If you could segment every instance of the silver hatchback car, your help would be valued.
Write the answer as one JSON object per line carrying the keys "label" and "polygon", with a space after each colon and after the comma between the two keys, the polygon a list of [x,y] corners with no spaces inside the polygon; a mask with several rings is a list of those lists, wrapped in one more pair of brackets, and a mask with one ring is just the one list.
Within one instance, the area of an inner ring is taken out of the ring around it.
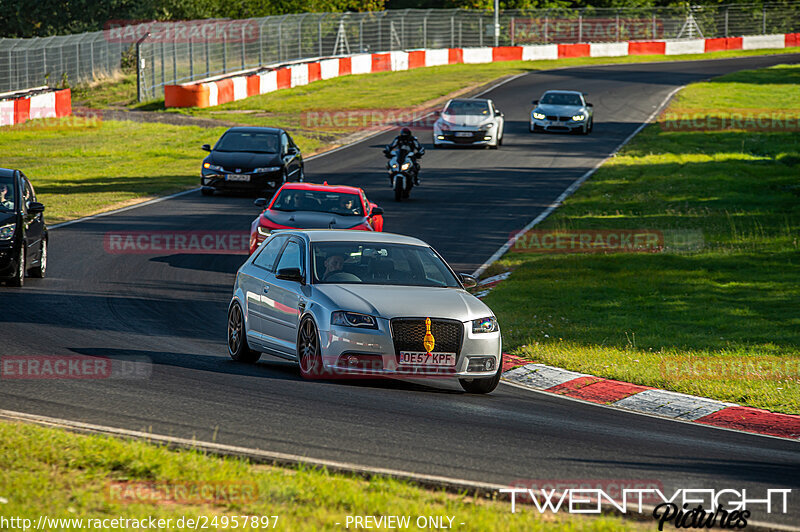
{"label": "silver hatchback car", "polygon": [[396,234],[327,230],[294,230],[276,232],[258,248],[237,272],[228,314],[228,351],[233,360],[253,363],[264,353],[299,362],[301,374],[307,378],[332,378],[348,376],[446,377],[456,379],[469,393],[489,393],[498,385],[502,369],[502,342],[498,323],[492,310],[464,289],[475,285],[473,277],[454,272],[435,250],[421,240]]}

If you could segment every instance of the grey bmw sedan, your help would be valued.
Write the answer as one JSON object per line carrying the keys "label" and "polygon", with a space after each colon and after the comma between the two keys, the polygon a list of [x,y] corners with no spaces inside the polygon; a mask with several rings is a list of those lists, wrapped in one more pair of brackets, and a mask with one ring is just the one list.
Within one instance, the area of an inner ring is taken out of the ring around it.
{"label": "grey bmw sedan", "polygon": [[489,393],[498,385],[502,369],[502,342],[498,323],[491,309],[465,290],[476,283],[471,276],[455,273],[433,248],[416,238],[394,234],[328,230],[294,230],[276,232],[256,250],[238,271],[228,312],[228,352],[235,361],[254,363],[265,353],[298,362],[303,378],[332,378],[349,376],[443,377],[457,379],[468,393]]}

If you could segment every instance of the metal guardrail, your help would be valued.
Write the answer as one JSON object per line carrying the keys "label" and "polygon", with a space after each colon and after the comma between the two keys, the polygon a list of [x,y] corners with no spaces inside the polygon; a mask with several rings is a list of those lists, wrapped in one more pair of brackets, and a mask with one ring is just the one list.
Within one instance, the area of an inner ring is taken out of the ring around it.
{"label": "metal guardrail", "polygon": [[0,93],[43,85],[76,84],[116,75],[126,65],[137,70],[139,78],[139,100],[161,98],[164,85],[188,82],[223,74],[301,59],[366,52],[435,48],[586,42],[610,42],[634,40],[700,38],[780,33],[800,31],[800,0],[782,2],[673,8],[569,9],[506,10],[499,13],[499,27],[496,34],[493,11],[407,9],[358,13],[306,13],[241,20],[211,20],[118,25],[98,32],[30,39],[0,39]]}

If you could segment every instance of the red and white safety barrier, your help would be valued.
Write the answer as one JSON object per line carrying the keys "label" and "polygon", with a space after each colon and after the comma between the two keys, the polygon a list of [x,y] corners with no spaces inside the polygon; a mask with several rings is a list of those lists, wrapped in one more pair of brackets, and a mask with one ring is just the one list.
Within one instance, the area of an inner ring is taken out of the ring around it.
{"label": "red and white safety barrier", "polygon": [[274,69],[179,85],[165,86],[165,107],[209,107],[276,90],[304,85],[322,79],[328,79],[344,75],[407,70],[417,68],[450,64],[472,64],[522,60],[526,61],[545,60],[574,57],[613,57],[633,55],[663,55],[700,54],[724,50],[748,50],[800,46],[800,33],[707,39],[643,41],[608,43],[587,43],[419,50],[352,55],[345,57],[312,60],[307,62],[280,66]]}
{"label": "red and white safety barrier", "polygon": [[71,115],[71,89],[49,90],[34,89],[26,92],[11,93],[5,96],[0,96],[0,124],[0,126],[14,125],[23,123],[31,119],[64,117]]}

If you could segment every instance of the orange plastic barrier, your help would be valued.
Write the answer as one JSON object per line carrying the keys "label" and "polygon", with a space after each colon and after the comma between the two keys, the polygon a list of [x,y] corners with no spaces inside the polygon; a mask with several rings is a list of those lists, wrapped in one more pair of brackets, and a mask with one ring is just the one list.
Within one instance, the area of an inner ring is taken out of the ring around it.
{"label": "orange plastic barrier", "polygon": [[376,72],[391,71],[391,54],[388,53],[384,54],[372,54],[372,62],[371,66],[372,72]]}
{"label": "orange plastic barrier", "polygon": [[408,68],[411,69],[415,68],[424,67],[426,63],[426,53],[423,49],[418,51],[413,51],[408,53]]}
{"label": "orange plastic barrier", "polygon": [[586,57],[590,56],[590,45],[587,43],[580,43],[576,44],[558,44],[558,58],[577,57]]}
{"label": "orange plastic barrier", "polygon": [[499,47],[493,48],[492,53],[493,61],[513,61],[522,60],[522,48],[517,46],[508,46],[506,47]]}
{"label": "orange plastic barrier", "polygon": [[644,41],[642,42],[629,42],[628,55],[663,55],[666,51],[666,42],[653,41],[649,42]]}

